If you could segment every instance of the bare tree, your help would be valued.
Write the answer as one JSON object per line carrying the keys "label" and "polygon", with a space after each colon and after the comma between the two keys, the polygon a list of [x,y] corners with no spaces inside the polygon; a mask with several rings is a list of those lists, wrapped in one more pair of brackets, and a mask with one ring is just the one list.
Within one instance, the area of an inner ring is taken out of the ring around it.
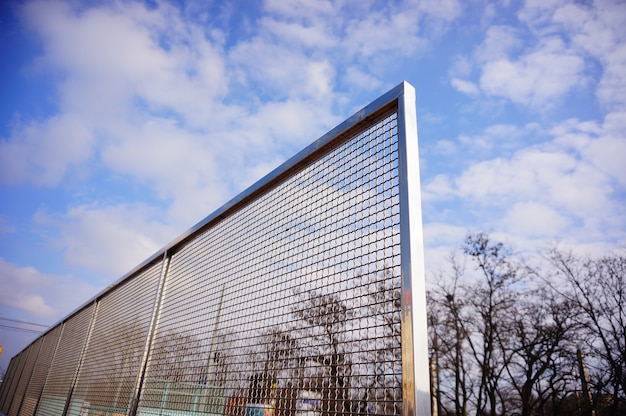
{"label": "bare tree", "polygon": [[401,334],[401,287],[399,274],[394,275],[393,269],[386,266],[382,271],[361,275],[362,287],[366,289],[367,297],[361,297],[361,307],[359,311],[359,319],[371,328],[379,328],[377,333],[362,337],[358,341],[363,347],[359,349],[359,358],[352,358],[353,363],[357,360],[371,370],[371,374],[366,374],[356,377],[353,370],[352,386],[358,386],[361,394],[353,394],[353,399],[357,399],[359,403],[358,408],[361,413],[372,412],[379,414],[400,414],[402,410],[402,357]]}
{"label": "bare tree", "polygon": [[206,352],[202,342],[193,334],[189,333],[185,334],[171,330],[166,333],[161,334],[155,341],[151,353],[149,363],[149,376],[154,379],[166,380],[172,382],[201,382],[206,381]]}
{"label": "bare tree", "polygon": [[626,346],[626,257],[622,254],[613,254],[597,259],[574,256],[554,249],[549,252],[548,272],[531,271],[519,257],[501,243],[491,241],[487,234],[468,234],[462,247],[463,259],[476,266],[472,271],[457,257],[450,257],[452,274],[440,274],[438,281],[428,292],[431,352],[437,367],[438,414],[464,416],[470,412],[479,415],[515,415],[519,416],[581,414],[586,411],[581,400],[581,382],[577,368],[576,351],[578,346],[584,346],[593,391],[596,414],[601,416],[626,414]]}
{"label": "bare tree", "polygon": [[262,365],[262,370],[252,376],[248,397],[249,402],[270,403],[275,407],[275,416],[288,415],[295,411],[297,390],[298,386],[294,382],[298,377],[298,364],[300,356],[296,342],[291,333],[278,327],[273,327],[264,331],[259,343],[256,356]]}
{"label": "bare tree", "polygon": [[[597,259],[578,256],[554,248],[548,251],[548,258],[556,271],[556,279],[551,280],[552,285],[560,294],[577,308],[579,321],[586,331],[585,343],[586,355],[590,361],[598,360],[598,371],[591,371],[592,384],[594,385],[598,399],[608,396],[612,398],[605,413],[614,415],[623,414],[626,410],[626,254],[616,253]],[[595,400],[601,404],[604,400]]]}
{"label": "bare tree", "polygon": [[516,313],[511,316],[510,332],[498,335],[500,339],[507,337],[509,341],[509,357],[504,361],[510,382],[517,394],[514,404],[521,416],[530,416],[537,413],[544,414],[547,403],[553,408],[558,407],[557,403],[565,397],[574,384],[574,367],[575,363],[573,359],[575,348],[573,336],[578,327],[574,319],[575,311],[567,301],[559,297],[553,292],[545,288],[540,290],[531,290],[520,293],[515,307]]}
{"label": "bare tree", "polygon": [[[465,288],[459,286],[463,273],[463,265],[452,255],[449,259],[452,271],[450,276],[439,276],[437,286],[427,292],[429,331],[432,353],[438,374],[436,378],[438,395],[439,414],[462,416],[466,416],[472,390],[468,364],[468,333],[465,328],[467,324],[465,316],[466,303]],[[443,386],[441,380],[443,376]]]}
{"label": "bare tree", "polygon": [[498,336],[509,329],[507,318],[512,315],[516,297],[512,287],[526,275],[525,269],[512,256],[512,251],[501,243],[491,241],[488,235],[483,233],[468,234],[461,249],[473,261],[478,272],[477,279],[468,290],[468,300],[475,318],[471,330],[466,326],[465,331],[473,333],[467,338],[472,357],[479,368],[480,376],[476,393],[476,415],[493,415],[506,414],[507,397],[505,397],[506,389],[502,380],[507,358],[505,339]]}
{"label": "bare tree", "polygon": [[[439,370],[443,379],[439,387],[441,414],[464,416],[471,412],[477,415],[497,415],[509,413],[509,408],[519,405],[519,395],[510,379],[511,360],[515,358],[512,334],[516,324],[517,300],[523,287],[520,283],[525,279],[528,273],[524,264],[515,257],[510,249],[501,243],[491,241],[487,234],[468,234],[461,248],[463,257],[451,256],[450,261],[452,274],[440,276],[438,284],[429,291],[428,298],[435,305],[429,305],[431,326],[430,335]],[[476,267],[468,270],[465,266],[466,261]]]}
{"label": "bare tree", "polygon": [[328,382],[319,383],[315,383],[315,387],[322,390],[325,397],[323,409],[323,414],[327,415],[350,411],[351,405],[348,399],[347,392],[349,388],[351,365],[346,349],[345,329],[346,321],[352,316],[352,312],[337,295],[320,293],[316,291],[310,291],[300,295],[302,301],[291,311],[294,315],[303,325],[298,329],[305,332],[305,336],[300,337],[300,342],[304,341],[308,344],[303,346],[309,352],[304,354],[307,360],[314,361],[328,369]]}

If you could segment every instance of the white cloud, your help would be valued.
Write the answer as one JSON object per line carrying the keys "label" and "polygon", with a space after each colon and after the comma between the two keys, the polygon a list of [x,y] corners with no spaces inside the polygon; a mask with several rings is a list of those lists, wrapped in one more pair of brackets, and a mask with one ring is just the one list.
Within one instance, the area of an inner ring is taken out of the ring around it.
{"label": "white cloud", "polygon": [[156,252],[180,232],[170,225],[163,224],[160,211],[154,208],[138,205],[123,204],[114,206],[79,206],[71,208],[63,217],[49,217],[48,221],[56,222],[60,235],[57,242],[64,254],[64,258],[67,263],[110,274],[114,276],[121,276]]}
{"label": "white cloud", "polygon": [[475,63],[473,59],[468,56],[464,55],[456,56],[450,67],[450,73],[453,78],[467,78],[471,75],[474,68]]}
{"label": "white cloud", "polygon": [[[442,30],[438,27],[458,17],[460,10],[459,2],[452,0],[444,2],[433,2],[382,4],[374,8],[364,2],[318,2],[314,4],[298,1],[266,2],[263,9],[270,14],[260,19],[257,35],[235,45],[228,54],[231,66],[235,66],[243,78],[250,86],[258,87],[274,97],[294,97],[301,98],[310,96],[328,99],[328,95],[319,94],[340,81],[354,84],[349,75],[339,76],[351,70],[353,76],[355,62],[370,74],[385,72],[390,57],[402,59],[425,47],[436,32]],[[427,29],[430,37],[424,34]],[[427,22],[428,28],[422,26]]]}
{"label": "white cloud", "polygon": [[561,214],[551,207],[545,204],[531,201],[527,202],[519,202],[510,207],[501,221],[499,229],[504,230],[514,235],[519,239],[542,237],[554,238],[567,233],[567,227],[571,225],[571,221],[566,216]]}
{"label": "white cloud", "polygon": [[565,4],[565,0],[526,0],[522,8],[517,13],[519,19],[528,23],[535,27],[537,27],[550,21],[555,10],[559,7]]}
{"label": "white cloud", "polygon": [[57,185],[71,167],[84,163],[92,156],[95,137],[85,121],[76,114],[68,113],[40,122],[34,122],[16,126],[10,139],[0,141],[0,181],[7,184],[15,184],[23,182],[30,182],[40,185]]}
{"label": "white cloud", "polygon": [[285,97],[299,99],[306,97],[313,97],[321,99],[328,98],[329,86],[333,85],[334,69],[325,59],[309,57],[300,50],[294,50],[289,47],[272,43],[264,39],[257,38],[250,41],[241,43],[231,50],[229,54],[230,63],[240,68],[245,74],[246,80],[251,83],[250,87],[262,87],[265,93],[270,93],[275,100]]}
{"label": "white cloud", "polygon": [[596,94],[600,102],[609,107],[623,109],[626,105],[626,33],[623,29],[626,24],[626,7],[623,2],[615,1],[595,1],[590,4],[583,4],[560,1],[528,1],[520,12],[519,18],[541,33],[563,33],[564,38],[570,39],[572,46],[578,50],[580,54],[588,55],[598,60],[603,68],[597,87]]}
{"label": "white cloud", "polygon": [[423,227],[424,237],[424,244],[426,248],[425,263],[426,269],[429,273],[427,276],[427,283],[434,282],[433,275],[444,270],[449,270],[449,263],[450,257],[460,246],[465,236],[469,230],[464,226],[454,225],[449,222],[435,222],[426,222]]}
{"label": "white cloud", "polygon": [[448,223],[431,222],[424,225],[424,234],[425,244],[429,247],[435,247],[439,246],[448,247],[452,247],[460,245],[464,236],[468,231],[466,227],[455,225]]}
{"label": "white cloud", "polygon": [[465,94],[472,95],[477,95],[480,91],[478,87],[473,83],[469,81],[464,80],[457,78],[453,78],[451,81],[452,86],[457,90]]}
{"label": "white cloud", "polygon": [[482,133],[475,135],[467,135],[463,134],[459,137],[459,141],[465,148],[470,153],[474,154],[478,153],[484,156],[495,149],[502,150],[506,150],[518,147],[520,142],[528,132],[526,128],[521,128],[517,125],[505,124],[498,124],[487,127]]}
{"label": "white cloud", "polygon": [[112,171],[122,173],[150,186],[164,200],[176,197],[187,190],[202,186],[220,176],[218,163],[216,162],[214,153],[223,152],[226,144],[209,137],[193,133],[179,127],[171,120],[154,118],[138,126],[128,126],[107,142],[101,151],[102,160]]}
{"label": "white cloud", "polygon": [[459,17],[463,9],[462,2],[455,0],[427,0],[423,1],[412,2],[417,8],[418,11],[434,18],[444,21],[453,21]]}
{"label": "white cloud", "polygon": [[1,306],[29,314],[37,318],[54,319],[59,319],[63,316],[82,304],[97,292],[98,288],[68,276],[58,276],[42,273],[32,267],[21,267],[0,258],[0,300]]}
{"label": "white cloud", "polygon": [[[626,138],[623,133],[626,116],[620,113],[608,114],[603,124],[589,121],[568,120],[558,124],[544,134],[552,135],[552,140],[530,145],[526,142],[529,135],[538,140],[544,133],[540,127],[533,124],[521,128],[511,125],[495,125],[487,128],[481,135],[461,137],[460,142],[471,148],[478,146],[484,151],[475,153],[484,157],[495,141],[502,147],[508,138],[512,155],[486,159],[471,164],[458,175],[440,174],[429,180],[423,188],[423,198],[427,208],[425,212],[434,220],[452,221],[456,223],[479,224],[489,232],[492,227],[506,232],[514,238],[533,240],[536,247],[537,239],[568,239],[571,244],[587,244],[597,248],[599,242],[609,240],[618,244],[626,240],[621,204],[615,198],[626,190],[623,169],[626,164]],[[460,209],[456,214],[446,213],[445,208],[453,200],[467,209]],[[429,208],[438,201],[442,204],[436,212]]]}
{"label": "white cloud", "polygon": [[354,19],[348,22],[346,29],[347,35],[344,41],[348,52],[354,52],[359,59],[370,59],[380,54],[392,52],[398,50],[404,54],[408,54],[425,45],[425,41],[419,37],[419,29],[417,16],[410,12],[399,13],[391,15],[386,15],[380,12],[376,12],[360,19]]}
{"label": "white cloud", "polygon": [[499,25],[489,26],[486,32],[484,41],[479,46],[474,53],[474,58],[480,62],[487,62],[505,59],[512,54],[521,48],[523,44],[520,31],[510,26]]}
{"label": "white cloud", "polygon": [[[136,130],[126,128],[152,118],[151,113],[164,114],[174,120],[182,120],[186,128],[208,127],[217,128],[224,126],[225,120],[236,118],[240,110],[215,103],[227,91],[224,63],[218,48],[211,44],[196,27],[183,27],[175,9],[165,5],[151,12],[136,4],[126,3],[78,11],[61,2],[30,2],[24,8],[25,19],[42,38],[44,54],[38,61],[38,69],[61,73],[62,80],[59,84],[58,115],[41,121],[29,121],[15,127],[12,136],[0,144],[1,177],[3,182],[14,183],[25,181],[46,185],[57,185],[71,167],[85,163],[97,154],[103,138],[131,142]],[[143,153],[154,151],[156,147],[146,146]],[[140,156],[133,163],[142,164]],[[169,43],[166,49],[159,42]],[[168,35],[159,35],[160,30]]]}
{"label": "white cloud", "polygon": [[598,86],[597,95],[600,101],[611,108],[616,108],[622,110],[626,108],[626,46],[623,42],[606,61],[605,66],[605,70]]}
{"label": "white cloud", "polygon": [[265,7],[268,11],[279,14],[283,16],[302,19],[309,19],[312,17],[323,16],[327,16],[333,13],[335,9],[333,4],[334,3],[328,0],[324,0],[313,2],[305,0],[270,0],[265,2]]}
{"label": "white cloud", "polygon": [[451,198],[456,195],[456,190],[448,175],[443,174],[439,174],[423,186],[422,187],[422,198],[425,202],[436,201],[440,201]]}
{"label": "white cloud", "polygon": [[595,218],[601,211],[607,214],[611,204],[608,197],[611,189],[606,177],[600,174],[588,164],[577,160],[576,156],[565,152],[544,150],[537,148],[530,148],[518,152],[510,159],[499,158],[475,164],[465,171],[455,182],[460,195],[479,204],[506,206],[517,200],[536,200],[545,201],[555,208],[567,210],[569,215],[574,215],[580,219]]}
{"label": "white cloud", "polygon": [[[626,105],[626,35],[623,28],[626,23],[626,7],[623,3],[614,1],[596,1],[585,4],[558,0],[544,1],[528,0],[522,5],[517,14],[520,24],[494,25],[487,29],[483,42],[472,52],[471,57],[460,56],[450,72],[454,79],[472,83],[473,69],[478,69],[479,76],[478,87],[488,96],[505,98],[538,111],[548,110],[563,102],[564,96],[573,91],[584,91],[590,87],[595,88],[596,97],[601,104],[612,110],[623,109]],[[454,87],[467,93],[475,94],[471,85],[454,81]],[[601,76],[595,77],[598,70]]]}
{"label": "white cloud", "polygon": [[377,78],[367,71],[359,67],[351,65],[346,69],[342,79],[344,83],[358,90],[364,91],[381,90],[382,86],[382,82]]}
{"label": "white cloud", "polygon": [[626,178],[624,174],[624,166],[626,166],[626,136],[623,131],[626,126],[626,113],[610,113],[606,115],[604,123],[600,125],[592,122],[581,122],[577,120],[568,120],[551,130],[556,137],[555,142],[564,148],[572,148],[579,152],[582,159],[604,174],[622,190],[626,190]]}
{"label": "white cloud", "polygon": [[261,20],[260,25],[268,30],[268,35],[275,36],[282,43],[288,44],[298,48],[317,49],[329,49],[337,46],[339,40],[334,34],[334,30],[329,24],[329,19],[323,19],[315,20],[314,24],[306,25],[290,21],[288,22],[266,17]]}
{"label": "white cloud", "polygon": [[557,101],[563,99],[564,95],[584,81],[584,60],[579,56],[567,50],[561,40],[556,37],[545,41],[535,51],[521,56],[517,59],[500,59],[488,62],[483,66],[480,81],[481,88],[488,94],[507,98],[514,102],[528,106],[538,110],[551,106]]}

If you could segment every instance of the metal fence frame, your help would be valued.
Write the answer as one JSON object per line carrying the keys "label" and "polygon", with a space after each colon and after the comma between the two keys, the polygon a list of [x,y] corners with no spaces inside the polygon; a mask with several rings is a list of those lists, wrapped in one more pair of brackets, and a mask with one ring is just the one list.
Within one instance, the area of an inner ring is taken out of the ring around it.
{"label": "metal fence frame", "polygon": [[[222,221],[351,138],[356,133],[371,126],[390,114],[395,113],[397,118],[400,257],[401,304],[400,308],[402,367],[402,415],[430,415],[430,401],[426,320],[426,310],[419,164],[415,102],[415,90],[410,84],[403,82],[353,115],[207,217],[51,328],[12,359],[0,392],[0,411],[10,416],[44,414],[79,414],[79,405],[72,400],[76,390],[82,388],[77,381],[83,377],[95,377],[101,369],[88,367],[84,361],[97,362],[103,341],[94,337],[94,333],[109,330],[113,332],[127,330],[120,327],[127,317],[118,308],[114,295],[122,292],[127,285],[132,294],[141,290],[146,301],[142,309],[148,323],[126,337],[137,344],[136,353],[119,359],[128,364],[129,374],[117,374],[126,381],[117,387],[122,403],[109,403],[110,408],[102,409],[92,406],[94,414],[138,414],[139,402],[146,384],[146,373],[166,291],[166,282],[172,257],[199,235]],[[88,388],[106,388],[106,382],[85,387]],[[105,329],[93,332],[96,325],[106,325]],[[110,320],[96,319],[101,313]],[[124,397],[131,399],[124,404]]]}

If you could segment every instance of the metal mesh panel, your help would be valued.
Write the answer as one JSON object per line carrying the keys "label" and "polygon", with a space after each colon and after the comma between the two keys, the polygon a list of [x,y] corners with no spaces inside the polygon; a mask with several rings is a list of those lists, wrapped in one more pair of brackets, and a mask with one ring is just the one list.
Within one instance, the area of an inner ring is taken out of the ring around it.
{"label": "metal mesh panel", "polygon": [[21,375],[14,392],[11,406],[9,411],[9,415],[18,415],[26,389],[29,384],[31,375],[42,343],[43,338],[38,338],[34,343],[29,346],[26,360]]}
{"label": "metal mesh panel", "polygon": [[402,363],[400,329],[400,266],[398,152],[397,114],[393,113],[361,132],[203,232],[179,250],[171,259],[163,302],[149,359],[139,414],[161,414],[163,410],[241,415],[270,412],[278,416],[310,411],[328,415],[346,412],[400,414],[402,403]]}
{"label": "metal mesh panel", "polygon": [[360,111],[180,237],[12,359],[0,396],[2,410],[12,416],[20,409],[24,415],[183,415],[201,414],[254,415],[415,414],[429,414],[424,289],[416,137],[412,87],[403,83]]}
{"label": "metal mesh panel", "polygon": [[11,416],[9,411],[15,398],[15,392],[21,378],[24,367],[30,350],[30,346],[22,351],[19,355],[14,358],[15,362],[13,368],[13,372],[8,380],[6,380],[2,383],[8,383],[8,385],[2,408],[2,412]]}
{"label": "metal mesh panel", "polygon": [[133,398],[142,358],[147,340],[148,331],[155,301],[155,297],[161,266],[158,262],[142,273],[127,280],[99,300],[91,332],[78,379],[72,398],[68,414],[79,416],[84,413],[126,414]]}
{"label": "metal mesh panel", "polygon": [[6,412],[5,407],[10,405],[7,399],[9,389],[13,382],[14,377],[19,360],[20,356],[21,355],[17,355],[12,358],[6,371],[4,377],[0,391],[0,411]]}
{"label": "metal mesh panel", "polygon": [[71,317],[62,324],[61,335],[49,372],[36,412],[37,416],[55,416],[62,415],[75,379],[87,336],[94,308],[93,304],[86,307]]}
{"label": "metal mesh panel", "polygon": [[46,334],[43,339],[43,343],[40,350],[27,388],[24,397],[20,412],[20,416],[32,416],[34,413],[47,376],[61,330],[61,326],[59,325],[51,331]]}

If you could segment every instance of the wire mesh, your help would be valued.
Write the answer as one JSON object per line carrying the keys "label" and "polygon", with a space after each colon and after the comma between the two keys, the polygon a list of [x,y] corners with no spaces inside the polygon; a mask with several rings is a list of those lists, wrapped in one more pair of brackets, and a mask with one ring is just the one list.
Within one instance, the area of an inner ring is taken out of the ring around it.
{"label": "wire mesh", "polygon": [[17,366],[21,357],[21,353],[12,358],[6,371],[4,377],[0,391],[0,411],[4,413],[8,412],[8,407],[10,406],[10,402],[8,394],[11,386],[13,383]]}
{"label": "wire mesh", "polygon": [[98,410],[106,414],[127,414],[133,399],[142,356],[147,340],[149,324],[154,306],[156,289],[160,274],[161,265],[157,263],[142,273],[137,275],[118,286],[99,300],[93,325],[69,409],[69,415],[79,416],[86,412]]}
{"label": "wire mesh", "polygon": [[30,377],[34,368],[43,339],[39,337],[34,343],[30,345],[21,373],[19,380],[16,384],[10,409],[9,408],[9,413],[14,414],[18,413],[22,403],[27,386],[28,386]]}
{"label": "wire mesh", "polygon": [[20,416],[30,416],[34,415],[39,398],[44,386],[58,339],[62,327],[58,326],[47,333],[42,339],[42,344],[36,359],[36,361],[26,389],[23,401],[19,412]]}
{"label": "wire mesh", "polygon": [[50,366],[49,373],[40,398],[36,413],[39,416],[55,416],[62,415],[74,383],[78,370],[94,309],[93,303],[68,319],[59,326],[61,333],[55,353]]}
{"label": "wire mesh", "polygon": [[14,409],[15,403],[20,400],[18,387],[24,376],[24,370],[26,366],[28,357],[32,349],[32,343],[28,348],[22,351],[19,356],[19,359],[16,365],[15,371],[8,387],[6,400],[2,409],[3,413],[11,414],[11,410]]}
{"label": "wire mesh", "polygon": [[140,414],[163,409],[233,415],[261,411],[283,416],[307,410],[326,415],[348,412],[375,412],[379,414],[399,414],[402,403],[400,324],[399,226],[397,117],[395,112],[354,137],[190,241],[171,258],[164,298],[148,364]]}

